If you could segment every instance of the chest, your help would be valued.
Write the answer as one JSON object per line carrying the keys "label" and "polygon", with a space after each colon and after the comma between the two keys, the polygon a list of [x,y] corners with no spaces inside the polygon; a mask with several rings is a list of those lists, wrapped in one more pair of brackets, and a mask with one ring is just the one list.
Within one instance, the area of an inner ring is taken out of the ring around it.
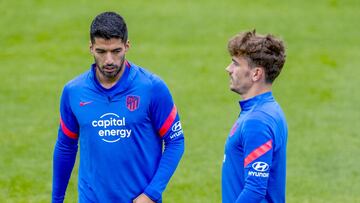
{"label": "chest", "polygon": [[226,140],[225,146],[225,150],[228,152],[236,153],[239,154],[243,154],[244,149],[243,140],[243,135],[242,130],[244,122],[247,116],[248,115],[244,112],[242,112],[237,119],[230,130],[230,131]]}
{"label": "chest", "polygon": [[71,108],[75,116],[79,126],[80,134],[85,135],[96,135],[104,141],[108,142],[112,142],[127,138],[131,138],[134,133],[134,129],[151,128],[151,122],[149,110],[151,105],[150,96],[145,89],[131,89],[128,91],[112,96],[103,93],[95,92],[90,89],[84,89],[71,96]]}

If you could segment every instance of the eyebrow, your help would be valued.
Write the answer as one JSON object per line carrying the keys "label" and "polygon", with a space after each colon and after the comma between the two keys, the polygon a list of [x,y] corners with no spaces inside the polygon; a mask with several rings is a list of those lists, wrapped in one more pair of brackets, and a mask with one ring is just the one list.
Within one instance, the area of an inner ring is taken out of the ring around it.
{"label": "eyebrow", "polygon": [[240,63],[237,61],[236,61],[233,57],[232,60],[232,61],[236,63]]}
{"label": "eyebrow", "polygon": [[[106,49],[98,48],[94,49],[97,51],[108,51]],[[123,49],[121,48],[116,48],[112,50],[109,51],[120,51]]]}

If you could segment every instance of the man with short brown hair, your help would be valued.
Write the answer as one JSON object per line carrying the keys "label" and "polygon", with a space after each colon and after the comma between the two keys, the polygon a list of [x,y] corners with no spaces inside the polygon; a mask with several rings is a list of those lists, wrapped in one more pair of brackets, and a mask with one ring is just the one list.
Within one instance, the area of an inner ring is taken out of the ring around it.
{"label": "man with short brown hair", "polygon": [[264,36],[256,34],[255,31],[239,33],[228,42],[228,50],[233,60],[226,69],[230,77],[230,89],[240,95],[244,99],[240,102],[241,112],[237,120],[231,130],[226,141],[224,158],[222,172],[222,197],[223,203],[281,202],[285,202],[286,163],[287,124],[284,114],[279,105],[274,98],[272,92],[272,84],[276,78],[280,73],[285,61],[285,49],[282,41],[271,35]]}

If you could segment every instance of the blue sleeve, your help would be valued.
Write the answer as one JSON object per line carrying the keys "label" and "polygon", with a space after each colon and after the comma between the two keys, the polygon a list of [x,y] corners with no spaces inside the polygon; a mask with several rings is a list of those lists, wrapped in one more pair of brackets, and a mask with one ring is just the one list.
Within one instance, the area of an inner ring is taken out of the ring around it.
{"label": "blue sleeve", "polygon": [[71,110],[66,89],[64,89],[61,99],[60,110],[60,124],[58,132],[58,137],[55,145],[53,159],[53,172],[52,195],[52,202],[55,203],[64,201],[65,193],[71,174],[76,159],[76,155],[78,147],[78,130],[77,123],[76,119]]}
{"label": "blue sleeve", "polygon": [[244,153],[245,157],[244,162],[244,171],[245,183],[243,191],[241,192],[236,201],[236,203],[257,203],[262,201],[266,195],[269,176],[272,163],[273,153],[273,139],[272,132],[267,124],[263,120],[257,119],[248,119],[244,124],[242,130],[243,135],[242,140],[244,148]]}
{"label": "blue sleeve", "polygon": [[144,193],[148,196],[154,201],[156,201],[160,199],[164,190],[175,170],[181,158],[184,151],[184,139],[183,132],[177,110],[174,104],[170,93],[164,82],[159,79],[155,81],[153,91],[153,95],[151,107],[151,118],[154,126],[159,133],[159,136],[163,138],[165,148],[157,170],[153,178],[150,183],[145,189]]}

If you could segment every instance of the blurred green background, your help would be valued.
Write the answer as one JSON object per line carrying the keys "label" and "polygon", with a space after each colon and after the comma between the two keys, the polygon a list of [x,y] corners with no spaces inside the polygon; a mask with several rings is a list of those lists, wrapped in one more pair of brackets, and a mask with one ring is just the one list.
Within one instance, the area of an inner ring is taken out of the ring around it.
{"label": "blurred green background", "polygon": [[[171,90],[180,114],[186,138],[186,152],[176,172],[163,195],[164,202],[186,203],[221,202],[221,171],[224,143],[228,133],[239,112],[238,96],[228,90],[229,78],[224,69],[230,62],[226,47],[228,39],[239,32],[256,28],[258,33],[272,33],[286,41],[287,61],[281,74],[274,85],[274,94],[286,114],[289,126],[287,176],[287,202],[360,202],[360,139],[359,135],[360,111],[360,78],[360,0],[277,1],[266,0],[250,1],[237,0],[229,1],[202,0],[166,1],[155,0],[151,1],[90,1],[0,0],[0,120],[0,202],[49,202],[51,197],[52,155],[59,122],[58,110],[60,94],[64,83],[88,69],[93,60],[89,53],[89,27],[92,20],[98,13],[109,10],[119,12],[127,21],[132,48],[127,56],[129,60],[163,77]],[[67,192],[66,202],[77,202],[77,170],[74,170]]]}

